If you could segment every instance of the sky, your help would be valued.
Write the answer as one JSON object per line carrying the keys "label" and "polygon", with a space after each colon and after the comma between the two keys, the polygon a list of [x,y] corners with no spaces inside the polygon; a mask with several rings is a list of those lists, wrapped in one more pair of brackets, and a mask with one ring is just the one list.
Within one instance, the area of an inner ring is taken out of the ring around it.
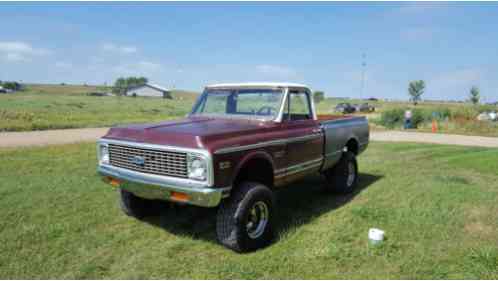
{"label": "sky", "polygon": [[[201,91],[204,85],[223,82],[284,81],[308,84],[313,90],[322,90],[330,97],[408,99],[407,89],[409,81],[424,80],[427,86],[424,99],[467,100],[470,88],[474,85],[479,87],[484,102],[498,101],[498,3],[413,2],[259,3],[173,3],[117,3],[63,3],[31,3],[1,2],[0,7],[0,80],[13,80],[35,83],[66,83],[111,84],[120,76],[144,76],[154,83],[165,87]],[[362,91],[362,75],[364,71],[364,86]],[[362,67],[364,53],[366,66]]]}

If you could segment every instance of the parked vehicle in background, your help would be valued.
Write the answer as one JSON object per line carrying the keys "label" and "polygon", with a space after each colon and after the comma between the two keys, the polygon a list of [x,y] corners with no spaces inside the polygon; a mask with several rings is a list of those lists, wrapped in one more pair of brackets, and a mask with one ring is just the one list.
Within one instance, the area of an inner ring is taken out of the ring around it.
{"label": "parked vehicle in background", "polygon": [[487,111],[479,114],[476,119],[479,121],[498,121],[498,115],[496,111]]}
{"label": "parked vehicle in background", "polygon": [[356,111],[359,112],[373,112],[375,111],[375,107],[366,103],[362,103],[364,104],[355,105]]}
{"label": "parked vehicle in background", "polygon": [[348,103],[339,103],[335,108],[335,110],[336,112],[340,112],[344,114],[353,113],[356,111],[356,108],[350,104]]}
{"label": "parked vehicle in background", "polygon": [[10,89],[4,88],[0,88],[0,94],[5,94],[14,93],[14,91]]}
{"label": "parked vehicle in background", "polygon": [[267,245],[273,238],[275,202],[274,190],[314,173],[321,173],[327,181],[325,188],[330,191],[349,193],[353,191],[358,181],[358,168],[356,157],[366,149],[369,141],[369,130],[366,118],[351,116],[316,115],[311,90],[305,85],[286,83],[246,83],[242,84],[222,84],[207,86],[186,119],[155,124],[134,125],[112,128],[98,143],[98,170],[105,181],[119,188],[119,197],[122,210],[129,216],[140,218],[154,211],[151,200],[163,200],[217,209],[216,228],[218,241],[225,246],[239,252],[254,250]]}

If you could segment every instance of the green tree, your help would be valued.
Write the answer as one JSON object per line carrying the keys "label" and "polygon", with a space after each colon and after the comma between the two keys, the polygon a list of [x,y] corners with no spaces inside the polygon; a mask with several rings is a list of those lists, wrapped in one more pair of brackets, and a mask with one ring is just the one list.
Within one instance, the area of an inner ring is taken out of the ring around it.
{"label": "green tree", "polygon": [[6,89],[9,89],[14,91],[18,91],[21,90],[21,84],[17,82],[10,82],[6,81],[3,83],[3,87]]}
{"label": "green tree", "polygon": [[471,102],[475,105],[477,105],[479,103],[480,99],[480,92],[477,86],[472,86],[470,90],[469,98]]}
{"label": "green tree", "polygon": [[119,77],[115,82],[112,91],[114,94],[123,95],[127,88],[126,82],[126,79]]}
{"label": "green tree", "polygon": [[313,99],[315,103],[318,103],[324,100],[325,99],[324,92],[322,91],[315,91],[313,94]]}
{"label": "green tree", "polygon": [[124,95],[128,89],[134,87],[143,85],[147,83],[148,79],[144,77],[130,77],[122,78],[124,77],[120,77],[115,81],[112,92],[119,95]]}
{"label": "green tree", "polygon": [[413,81],[409,83],[408,92],[410,96],[410,100],[415,104],[416,106],[421,99],[422,94],[424,93],[425,87],[425,82],[422,80],[416,80],[418,81]]}

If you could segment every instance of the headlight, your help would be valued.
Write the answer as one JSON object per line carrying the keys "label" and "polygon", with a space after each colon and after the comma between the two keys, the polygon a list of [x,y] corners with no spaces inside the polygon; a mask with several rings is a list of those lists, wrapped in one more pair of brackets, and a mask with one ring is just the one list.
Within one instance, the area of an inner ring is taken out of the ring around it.
{"label": "headlight", "polygon": [[197,155],[193,155],[189,154],[188,161],[188,177],[192,179],[203,181],[206,180],[207,170],[207,164],[205,158],[202,157]]}
{"label": "headlight", "polygon": [[106,144],[99,144],[99,160],[100,164],[109,164],[109,154],[108,145]]}

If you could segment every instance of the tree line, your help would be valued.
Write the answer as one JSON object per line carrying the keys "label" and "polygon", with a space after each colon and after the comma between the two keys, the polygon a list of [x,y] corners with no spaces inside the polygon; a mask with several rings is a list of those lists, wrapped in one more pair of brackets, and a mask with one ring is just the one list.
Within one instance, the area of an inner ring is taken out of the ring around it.
{"label": "tree line", "polygon": [[121,95],[125,95],[127,90],[131,88],[141,86],[147,83],[148,83],[148,79],[145,77],[135,77],[131,76],[133,77],[119,77],[115,82],[113,86],[112,91],[114,94]]}
{"label": "tree line", "polygon": [[22,84],[19,83],[14,81],[0,81],[0,87],[1,85],[4,89],[8,89],[14,91],[18,91],[22,90]]}
{"label": "tree line", "polygon": [[[426,86],[424,81],[422,80],[417,80],[415,81],[411,81],[409,84],[408,89],[408,93],[410,98],[410,102],[411,100],[415,106],[421,101],[422,96],[425,91]],[[472,86],[469,92],[469,101],[475,105],[479,104],[480,100],[480,91],[478,87],[476,86]]]}

